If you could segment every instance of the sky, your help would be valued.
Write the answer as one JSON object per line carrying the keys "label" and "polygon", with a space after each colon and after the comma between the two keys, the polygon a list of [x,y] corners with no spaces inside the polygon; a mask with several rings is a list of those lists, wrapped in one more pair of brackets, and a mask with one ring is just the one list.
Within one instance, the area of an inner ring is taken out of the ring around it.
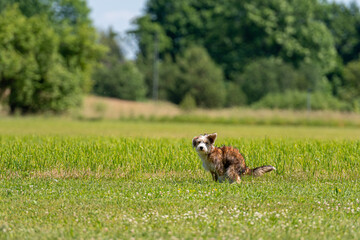
{"label": "sky", "polygon": [[[110,26],[117,32],[124,35],[126,31],[127,31],[133,28],[131,24],[132,20],[137,17],[143,14],[145,6],[147,0],[88,0],[88,5],[91,9],[91,13],[90,15],[95,25],[98,29],[107,30]],[[125,47],[125,53],[128,58],[132,58],[136,50],[134,44],[130,42],[128,42]],[[338,2],[350,3],[353,0],[336,0]],[[360,0],[355,1],[360,5]]]}
{"label": "sky", "polygon": [[111,25],[115,31],[123,33],[130,29],[131,21],[136,17],[141,15],[144,11],[146,0],[88,0],[88,5],[91,10],[91,17],[94,22],[95,26],[101,29],[106,29]]}

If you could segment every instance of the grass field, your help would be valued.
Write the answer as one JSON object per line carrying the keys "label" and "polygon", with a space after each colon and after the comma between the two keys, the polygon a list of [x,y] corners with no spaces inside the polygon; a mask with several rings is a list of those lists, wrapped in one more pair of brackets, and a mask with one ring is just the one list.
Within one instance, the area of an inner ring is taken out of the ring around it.
{"label": "grass field", "polygon": [[[22,118],[5,118],[0,121],[0,239],[218,239],[360,239],[360,233],[360,128],[255,126],[218,124],[111,121],[75,121],[66,119]],[[238,147],[245,156],[250,167],[266,164],[274,165],[278,170],[259,178],[246,177],[241,184],[221,184],[212,182],[210,175],[202,169],[200,161],[191,146],[191,138],[199,133],[216,131],[219,135],[217,145],[227,144]]]}

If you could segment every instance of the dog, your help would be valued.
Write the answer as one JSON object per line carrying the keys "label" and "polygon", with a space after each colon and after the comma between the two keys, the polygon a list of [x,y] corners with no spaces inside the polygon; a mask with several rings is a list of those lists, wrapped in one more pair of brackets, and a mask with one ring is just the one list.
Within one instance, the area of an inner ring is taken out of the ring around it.
{"label": "dog", "polygon": [[204,134],[193,138],[192,144],[202,161],[204,169],[210,172],[214,181],[219,181],[220,183],[227,179],[231,183],[235,182],[240,184],[242,175],[248,175],[256,177],[261,176],[266,173],[271,171],[276,170],[272,165],[267,165],[251,169],[246,166],[244,157],[239,151],[239,150],[230,146],[215,147],[214,143],[217,137],[217,132],[212,134]]}

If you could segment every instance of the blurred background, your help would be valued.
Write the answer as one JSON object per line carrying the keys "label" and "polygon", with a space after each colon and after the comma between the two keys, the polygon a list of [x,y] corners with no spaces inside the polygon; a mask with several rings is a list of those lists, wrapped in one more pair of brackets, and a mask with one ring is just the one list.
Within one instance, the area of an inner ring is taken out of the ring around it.
{"label": "blurred background", "polygon": [[282,0],[229,0],[225,1],[211,0],[138,0],[127,1],[105,0],[0,0],[0,89],[1,115],[64,114],[85,118],[105,118],[172,117],[191,113],[197,115],[219,115],[224,116],[269,114],[273,110],[315,112],[324,111],[357,115],[360,110],[360,1]]}

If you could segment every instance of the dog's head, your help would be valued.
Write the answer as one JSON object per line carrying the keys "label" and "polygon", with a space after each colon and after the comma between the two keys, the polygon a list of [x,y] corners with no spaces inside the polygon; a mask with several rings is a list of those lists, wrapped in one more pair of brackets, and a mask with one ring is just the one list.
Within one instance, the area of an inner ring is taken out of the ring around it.
{"label": "dog's head", "polygon": [[214,134],[206,134],[198,136],[193,138],[192,142],[193,146],[199,154],[200,153],[205,154],[209,154],[216,139],[217,135],[217,133],[212,133]]}

